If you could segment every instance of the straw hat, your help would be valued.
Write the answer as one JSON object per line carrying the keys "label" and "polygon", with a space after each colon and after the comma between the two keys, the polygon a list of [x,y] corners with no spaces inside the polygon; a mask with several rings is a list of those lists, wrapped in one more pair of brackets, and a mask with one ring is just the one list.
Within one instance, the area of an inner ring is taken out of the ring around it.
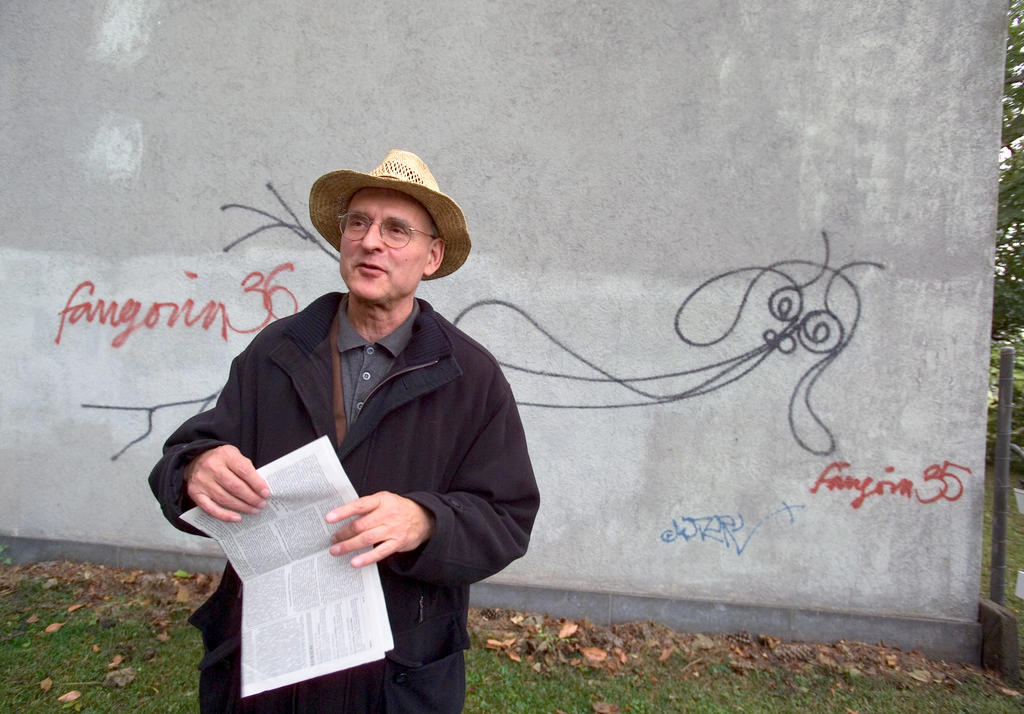
{"label": "straw hat", "polygon": [[310,217],[317,230],[338,250],[341,239],[338,218],[345,212],[354,193],[361,189],[372,187],[394,189],[406,194],[420,202],[432,217],[439,235],[445,241],[445,249],[442,263],[432,275],[423,279],[434,279],[450,274],[462,265],[469,253],[471,245],[465,218],[460,208],[451,198],[440,192],[436,181],[425,163],[413,153],[393,148],[387,155],[382,163],[368,174],[347,170],[334,171],[321,176],[312,186],[309,202]]}

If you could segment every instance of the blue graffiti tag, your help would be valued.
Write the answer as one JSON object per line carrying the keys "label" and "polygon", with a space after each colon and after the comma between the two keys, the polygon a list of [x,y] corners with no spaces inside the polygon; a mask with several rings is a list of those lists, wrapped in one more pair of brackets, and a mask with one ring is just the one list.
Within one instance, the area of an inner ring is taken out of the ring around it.
{"label": "blue graffiti tag", "polygon": [[727,549],[735,549],[736,555],[742,555],[752,537],[764,523],[776,516],[784,513],[788,515],[790,524],[795,523],[794,510],[806,508],[803,504],[791,505],[783,501],[781,507],[760,520],[743,536],[742,532],[745,526],[745,520],[741,514],[731,515],[717,515],[701,517],[686,517],[672,520],[672,528],[662,531],[660,538],[665,544],[680,540],[687,543],[698,539],[702,542],[709,541],[720,543]]}

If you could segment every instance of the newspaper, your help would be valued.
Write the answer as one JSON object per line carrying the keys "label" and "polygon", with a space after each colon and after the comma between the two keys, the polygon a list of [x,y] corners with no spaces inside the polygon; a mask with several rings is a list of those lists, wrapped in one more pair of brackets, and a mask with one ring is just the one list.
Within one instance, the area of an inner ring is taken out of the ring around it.
{"label": "newspaper", "polygon": [[394,646],[376,563],[356,569],[349,564],[355,553],[339,557],[329,555],[330,535],[344,523],[327,524],[325,513],[358,497],[326,435],[258,469],[272,492],[264,510],[256,515],[243,514],[240,522],[227,523],[193,507],[181,518],[217,540],[243,583],[241,673],[243,697],[380,659]]}

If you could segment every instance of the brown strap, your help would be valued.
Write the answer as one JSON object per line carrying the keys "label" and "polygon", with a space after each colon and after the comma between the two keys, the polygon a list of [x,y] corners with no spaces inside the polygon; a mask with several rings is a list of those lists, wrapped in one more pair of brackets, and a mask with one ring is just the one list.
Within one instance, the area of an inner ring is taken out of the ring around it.
{"label": "brown strap", "polygon": [[340,354],[337,341],[339,329],[337,314],[332,322],[329,334],[329,344],[331,356],[332,394],[333,413],[338,445],[342,443],[347,432],[347,424],[341,375]]}

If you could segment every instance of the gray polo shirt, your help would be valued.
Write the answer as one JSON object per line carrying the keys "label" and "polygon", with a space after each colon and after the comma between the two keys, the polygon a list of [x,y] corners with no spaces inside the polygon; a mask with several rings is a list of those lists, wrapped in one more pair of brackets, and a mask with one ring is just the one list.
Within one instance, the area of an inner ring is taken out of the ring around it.
{"label": "gray polo shirt", "polygon": [[413,324],[420,311],[416,300],[411,314],[399,327],[376,343],[370,343],[353,328],[347,316],[348,295],[340,301],[338,317],[338,347],[341,356],[340,365],[346,420],[350,424],[356,420],[368,395],[384,379],[396,359],[407,345],[411,338]]}

